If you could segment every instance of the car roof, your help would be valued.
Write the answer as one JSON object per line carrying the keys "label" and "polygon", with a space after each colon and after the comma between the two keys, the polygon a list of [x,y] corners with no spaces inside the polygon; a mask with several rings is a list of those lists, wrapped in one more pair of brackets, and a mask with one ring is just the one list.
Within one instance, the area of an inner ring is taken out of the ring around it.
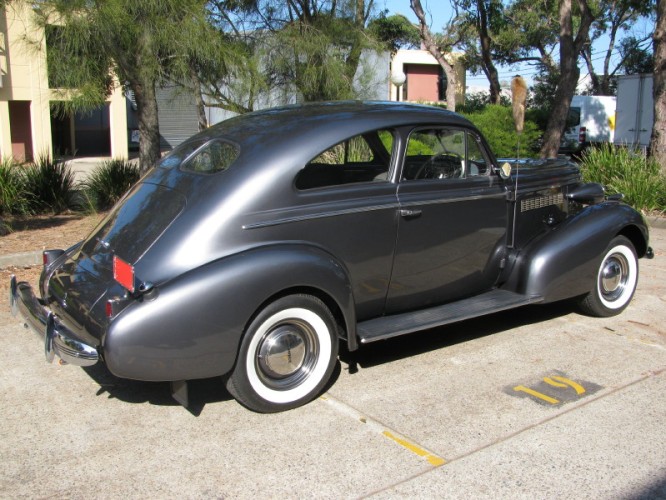
{"label": "car roof", "polygon": [[476,129],[467,119],[455,113],[432,106],[407,103],[368,101],[337,101],[333,102],[309,103],[268,109],[237,116],[217,124],[193,138],[220,138],[240,145],[241,155],[261,156],[262,152],[273,157],[288,154],[293,159],[302,156],[308,160],[325,148],[358,134],[378,129],[414,125],[453,125]]}

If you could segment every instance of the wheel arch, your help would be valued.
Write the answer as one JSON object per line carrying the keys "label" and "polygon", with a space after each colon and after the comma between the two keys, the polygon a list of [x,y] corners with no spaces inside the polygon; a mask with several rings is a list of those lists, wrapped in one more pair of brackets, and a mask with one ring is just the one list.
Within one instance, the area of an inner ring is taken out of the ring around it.
{"label": "wheel arch", "polygon": [[627,237],[634,246],[638,257],[646,256],[648,248],[648,228],[640,214],[627,205],[615,202],[607,202],[588,206],[553,229],[543,237],[534,241],[522,249],[507,281],[502,287],[527,295],[543,297],[545,303],[574,297],[588,293],[590,284],[595,278],[603,252],[612,239],[619,235]]}

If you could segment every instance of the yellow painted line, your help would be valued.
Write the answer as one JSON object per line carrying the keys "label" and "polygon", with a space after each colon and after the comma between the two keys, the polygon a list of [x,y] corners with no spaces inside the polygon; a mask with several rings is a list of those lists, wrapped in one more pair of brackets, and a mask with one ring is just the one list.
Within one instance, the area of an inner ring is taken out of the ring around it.
{"label": "yellow painted line", "polygon": [[556,399],[534,390],[521,385],[522,386],[517,386],[512,390],[520,392],[524,392],[539,399],[543,400],[551,404],[558,404],[559,400]]}
{"label": "yellow painted line", "polygon": [[570,387],[574,389],[578,395],[585,394],[586,390],[583,386],[567,378],[559,376],[555,376],[551,377],[546,377],[542,380],[547,383],[553,386],[563,388]]}
{"label": "yellow painted line", "polygon": [[383,435],[390,439],[394,441],[405,448],[421,457],[425,457],[430,464],[436,467],[438,467],[446,463],[444,459],[427,451],[412,443],[404,439],[397,437],[387,430],[383,430]]}

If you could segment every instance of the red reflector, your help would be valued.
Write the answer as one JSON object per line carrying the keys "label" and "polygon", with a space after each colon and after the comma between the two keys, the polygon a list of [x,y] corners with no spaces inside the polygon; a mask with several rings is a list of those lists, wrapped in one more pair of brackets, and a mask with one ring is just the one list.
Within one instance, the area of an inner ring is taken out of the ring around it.
{"label": "red reflector", "polygon": [[43,252],[42,257],[43,255],[43,265],[46,266],[49,262],[49,260],[46,252]]}
{"label": "red reflector", "polygon": [[113,315],[113,305],[111,301],[109,299],[106,303],[105,311],[106,313],[107,318],[111,318]]}
{"label": "red reflector", "polygon": [[133,266],[114,255],[113,262],[113,274],[115,280],[129,291],[133,293],[135,288],[134,285],[134,270]]}

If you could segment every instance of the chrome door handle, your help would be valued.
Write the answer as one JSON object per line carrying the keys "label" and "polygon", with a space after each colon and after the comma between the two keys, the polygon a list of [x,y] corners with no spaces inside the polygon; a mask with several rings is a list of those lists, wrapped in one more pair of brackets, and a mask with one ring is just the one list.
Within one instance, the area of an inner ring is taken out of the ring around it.
{"label": "chrome door handle", "polygon": [[408,218],[412,218],[420,216],[422,212],[420,209],[401,209],[399,214],[403,217]]}

